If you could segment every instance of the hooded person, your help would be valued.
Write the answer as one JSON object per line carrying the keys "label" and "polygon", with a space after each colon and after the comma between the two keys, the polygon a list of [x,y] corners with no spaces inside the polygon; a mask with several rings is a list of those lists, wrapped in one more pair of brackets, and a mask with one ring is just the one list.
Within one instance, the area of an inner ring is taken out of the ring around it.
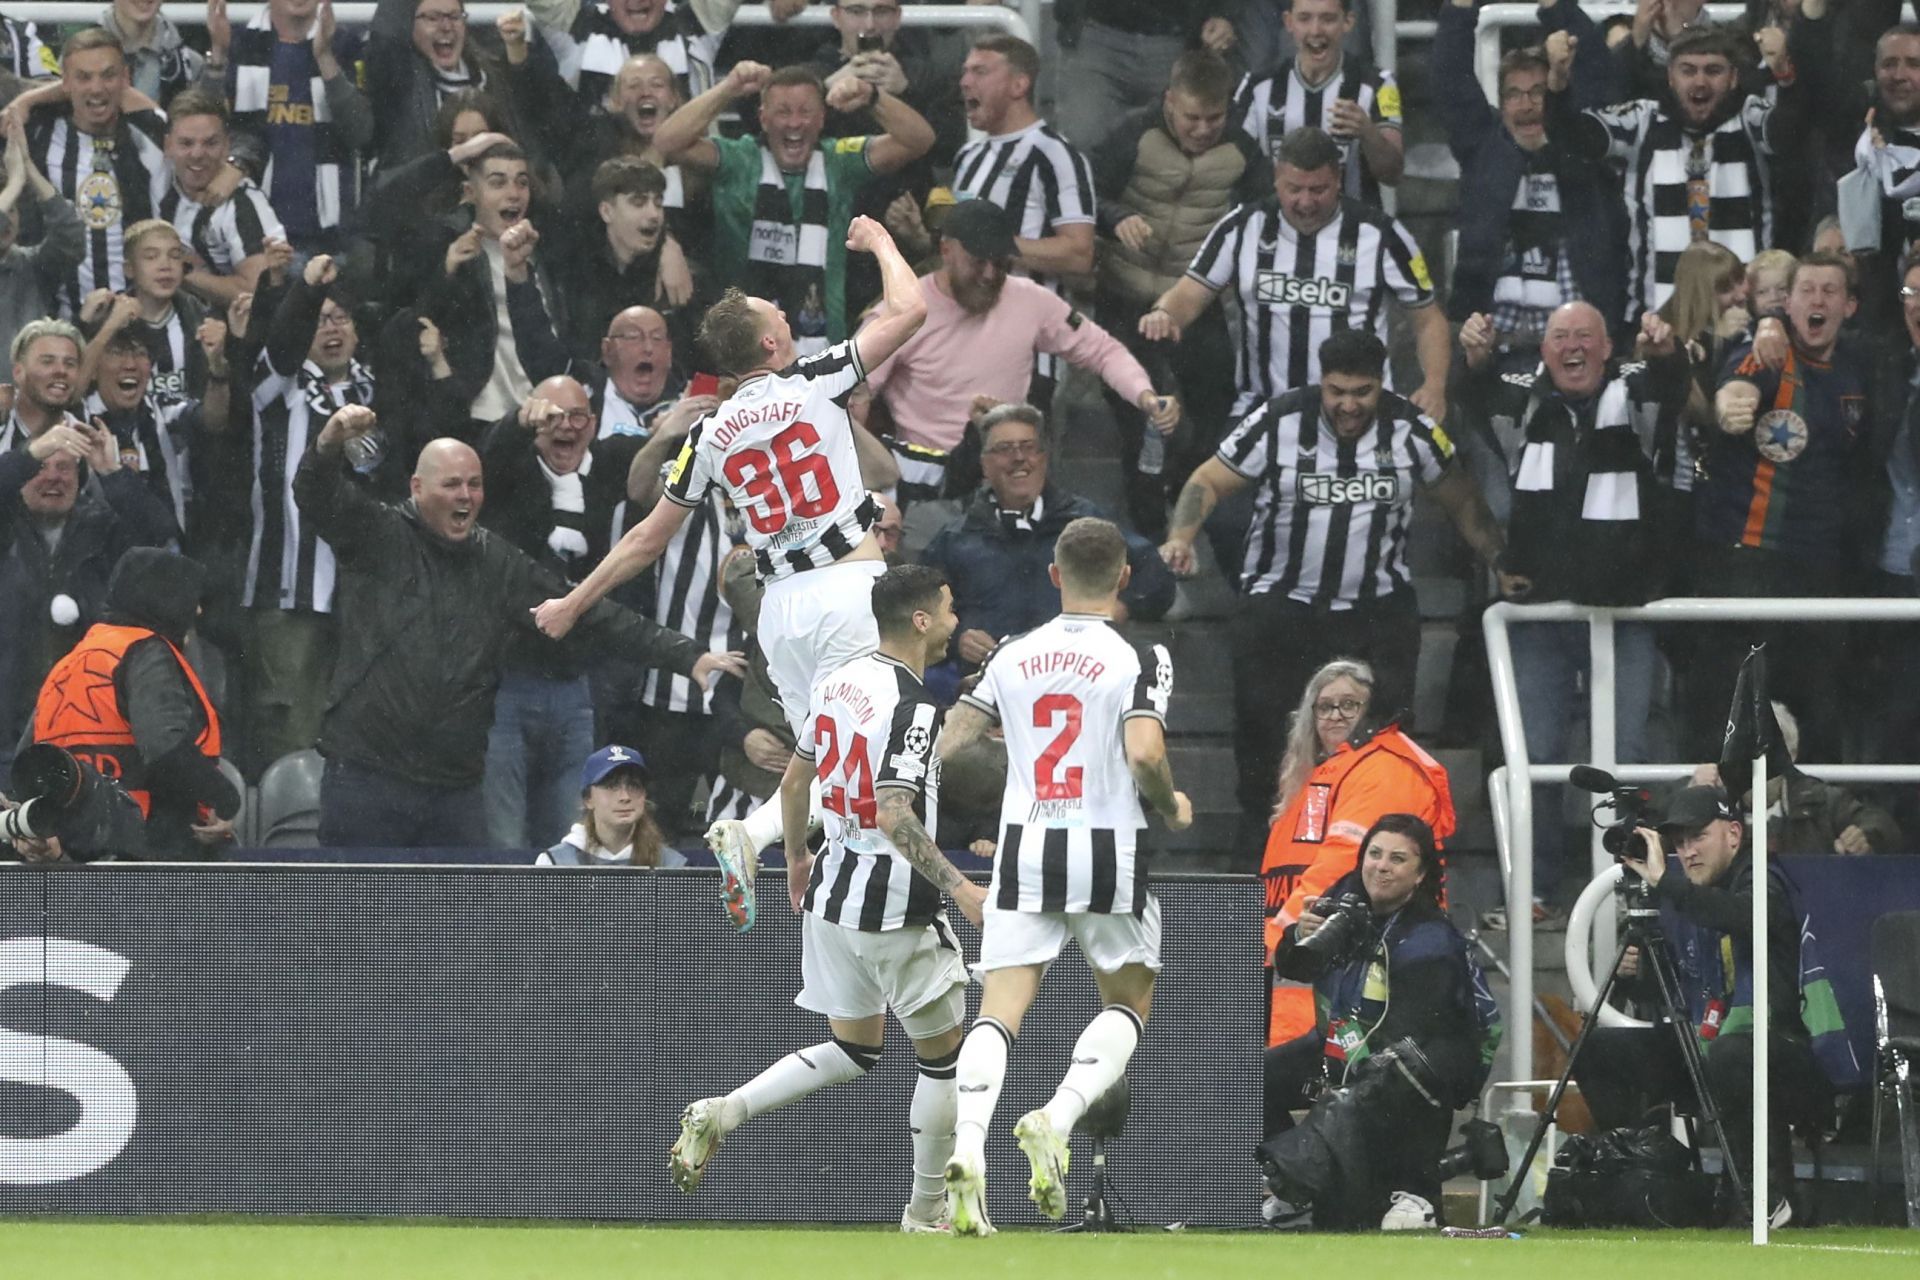
{"label": "hooded person", "polygon": [[197,618],[206,575],[197,561],[159,548],[136,547],[123,554],[108,583],[106,614],[52,670],[42,688],[34,716],[33,741],[62,747],[126,790],[146,817],[147,857],[163,859],[212,857],[233,838],[232,822],[242,798],[220,769],[221,729],[216,707],[182,651]]}

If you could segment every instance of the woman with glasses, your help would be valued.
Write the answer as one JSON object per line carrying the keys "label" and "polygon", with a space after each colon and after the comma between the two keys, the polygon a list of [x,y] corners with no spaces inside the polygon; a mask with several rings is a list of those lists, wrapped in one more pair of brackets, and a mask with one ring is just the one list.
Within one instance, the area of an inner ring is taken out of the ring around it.
{"label": "woman with glasses", "polygon": [[[1385,813],[1408,813],[1422,820],[1442,842],[1456,826],[1447,775],[1439,763],[1391,723],[1383,724],[1369,714],[1375,687],[1374,671],[1365,663],[1343,657],[1326,664],[1313,675],[1291,720],[1278,783],[1278,803],[1261,865],[1266,897],[1265,954],[1271,959],[1285,932],[1333,885],[1356,868],[1363,835]],[[1311,986],[1276,976],[1272,984],[1268,1044],[1274,1047],[1312,1031],[1316,1023]]]}

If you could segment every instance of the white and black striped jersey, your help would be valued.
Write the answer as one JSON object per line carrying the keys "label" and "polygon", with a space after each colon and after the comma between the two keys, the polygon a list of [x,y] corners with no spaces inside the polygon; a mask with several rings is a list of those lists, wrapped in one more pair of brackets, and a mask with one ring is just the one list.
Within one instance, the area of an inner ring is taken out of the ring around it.
{"label": "white and black striped jersey", "polygon": [[[1013,133],[968,142],[956,153],[953,192],[959,199],[987,199],[1009,213],[1015,222],[1015,236],[1028,240],[1056,235],[1063,226],[1095,223],[1096,200],[1090,165],[1084,154],[1044,120],[1037,122]],[[1058,293],[1059,283],[1052,277],[1032,277]]]}
{"label": "white and black striped jersey", "polygon": [[232,275],[242,260],[264,251],[266,240],[287,238],[267,196],[250,180],[244,180],[231,199],[211,208],[190,199],[174,184],[160,200],[158,216],[170,222],[193,253],[216,275]]}
{"label": "white and black striped jersey", "polygon": [[86,295],[101,287],[118,293],[125,288],[124,229],[151,215],[170,185],[170,172],[161,147],[165,121],[153,111],[126,112],[110,135],[96,137],[73,128],[69,108],[58,106],[34,113],[29,123],[29,148],[34,159],[59,193],[73,204],[87,230],[85,255],[73,275],[56,289],[61,316],[75,318]]}
{"label": "white and black striped jersey", "polygon": [[1236,418],[1283,391],[1318,383],[1318,348],[1336,329],[1365,328],[1387,340],[1386,303],[1390,294],[1411,309],[1432,305],[1435,297],[1428,267],[1411,233],[1387,213],[1344,197],[1334,218],[1315,234],[1302,235],[1282,216],[1277,197],[1238,206],[1212,228],[1186,274],[1215,292],[1233,289],[1243,314],[1242,333],[1236,360]]}
{"label": "white and black striped jersey", "polygon": [[795,362],[780,372],[750,377],[710,416],[694,426],[668,474],[664,497],[684,507],[699,506],[714,487],[721,487],[745,521],[745,536],[763,582],[835,563],[856,549],[879,515],[862,482],[846,406],[853,390],[866,377],[851,339]]}
{"label": "white and black striped jersey", "polygon": [[1217,451],[1220,462],[1255,485],[1254,512],[1246,543],[1241,587],[1247,595],[1274,594],[1340,611],[1411,587],[1404,551],[1416,488],[1436,483],[1452,463],[1454,448],[1442,429],[1405,398],[1382,391],[1374,424],[1354,439],[1343,439],[1325,419],[1318,386],[1291,391],[1261,406],[1230,432]]}
{"label": "white and black striped jersey", "polygon": [[355,361],[346,380],[331,384],[316,364],[307,360],[292,375],[277,372],[264,352],[258,359],[253,397],[253,468],[251,498],[252,534],[242,601],[243,606],[331,613],[337,569],[333,551],[303,520],[291,492],[294,474],[312,439],[336,410],[348,404],[371,405],[374,387],[372,374]]}
{"label": "white and black striped jersey", "polygon": [[[1346,57],[1323,84],[1311,87],[1302,77],[1293,58],[1263,76],[1245,75],[1236,91],[1229,114],[1270,158],[1277,160],[1281,142],[1288,132],[1306,126],[1327,130],[1334,100],[1351,101],[1367,112],[1377,127],[1399,131],[1402,127],[1400,92],[1392,76]],[[1343,187],[1346,195],[1379,208],[1382,204],[1381,184],[1371,172],[1356,138],[1331,135],[1344,152]]]}
{"label": "white and black striped jersey", "polygon": [[877,824],[877,792],[893,786],[913,792],[913,813],[933,836],[938,802],[939,768],[933,749],[943,713],[913,671],[893,658],[875,652],[842,665],[815,685],[809,707],[807,727],[796,753],[814,767],[821,789],[821,815],[827,843],[815,861],[802,908],[832,923],[869,933],[928,923],[941,908],[941,891],[906,862]]}
{"label": "white and black striped jersey", "polygon": [[[656,577],[652,619],[666,629],[683,633],[705,652],[723,652],[740,647],[733,628],[732,611],[720,589],[720,565],[732,549],[723,495],[717,490],[692,511],[669,542],[654,566]],[[712,711],[711,692],[696,685],[689,677],[656,667],[647,671],[639,698],[642,704],[673,712],[704,714]]]}
{"label": "white and black striped jersey", "polygon": [[115,434],[124,463],[146,476],[153,494],[171,506],[179,529],[187,529],[187,508],[193,497],[190,457],[193,440],[203,424],[200,401],[151,388],[134,409],[122,413],[109,411],[98,392],[88,395],[84,409],[89,420],[103,420]]}
{"label": "white and black striped jersey", "polygon": [[[1896,256],[1920,240],[1920,129],[1900,126],[1889,121],[1862,130],[1855,147],[1856,169],[1872,176],[1882,193],[1882,245],[1890,247]],[[1876,148],[1872,139],[1877,131],[1885,144]]]}
{"label": "white and black striped jersey", "polygon": [[190,331],[178,305],[170,309],[165,320],[157,324],[136,318],[128,327],[145,347],[152,364],[152,388],[171,395],[188,396],[197,391],[204,391],[206,358],[195,333]]}
{"label": "white and black striped jersey", "polygon": [[1145,852],[1138,843],[1145,817],[1125,753],[1124,722],[1139,715],[1164,723],[1174,679],[1165,645],[1137,648],[1122,638],[1105,616],[1064,613],[1040,627],[1003,642],[988,659],[979,682],[962,700],[996,718],[1004,730],[1008,774],[990,897],[999,910],[1139,915],[1147,900]]}
{"label": "white and black striped jersey", "polygon": [[[1680,254],[1699,237],[1729,248],[1743,263],[1772,245],[1773,198],[1770,182],[1771,145],[1767,130],[1775,104],[1759,94],[1747,96],[1735,112],[1708,134],[1691,134],[1657,102],[1645,98],[1585,113],[1606,130],[1606,157],[1622,176],[1622,191],[1629,228],[1628,320],[1663,305],[1671,294]],[[1704,235],[1695,233],[1704,212]]]}
{"label": "white and black striped jersey", "polygon": [[61,73],[57,53],[43,42],[34,23],[0,16],[0,66],[26,80],[58,77]]}
{"label": "white and black striped jersey", "polygon": [[628,34],[618,27],[604,2],[583,5],[569,31],[542,26],[541,33],[556,56],[561,75],[592,109],[600,108],[621,66],[636,54],[651,53],[661,58],[674,75],[684,101],[713,86],[715,61],[726,34],[725,29],[717,33],[707,31],[690,6],[669,0],[657,24],[649,34]]}

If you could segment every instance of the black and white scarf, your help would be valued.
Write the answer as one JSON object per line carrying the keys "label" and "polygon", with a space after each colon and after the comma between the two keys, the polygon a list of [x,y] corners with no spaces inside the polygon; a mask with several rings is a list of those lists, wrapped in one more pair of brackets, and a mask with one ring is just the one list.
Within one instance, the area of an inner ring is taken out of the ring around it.
{"label": "black and white scarf", "polygon": [[[796,224],[786,181],[769,148],[761,146],[762,168],[747,250],[748,291],[774,302],[792,318],[806,310],[810,291],[814,294],[816,309],[825,310],[829,204],[824,153],[816,146],[805,170],[802,219]],[[826,335],[805,337],[795,334],[796,355],[805,356],[827,349]]]}
{"label": "black and white scarf", "polygon": [[592,469],[593,457],[590,449],[583,456],[575,472],[564,474],[554,471],[543,457],[536,456],[536,461],[550,489],[550,503],[553,525],[547,537],[548,548],[564,563],[569,580],[576,580],[576,568],[584,562],[589,553],[584,486],[584,479]]}
{"label": "black and white scarf", "polygon": [[[1553,415],[1544,405],[1531,406],[1527,417],[1525,442],[1517,457],[1513,483],[1516,509],[1525,495],[1546,495],[1571,483],[1582,488],[1580,518],[1584,521],[1634,521],[1640,519],[1639,477],[1644,467],[1625,378],[1614,378],[1600,391],[1584,457],[1574,457],[1573,436],[1580,434],[1568,414]],[[1549,385],[1543,374],[1535,385]]]}
{"label": "black and white scarf", "polygon": [[[268,119],[271,63],[278,41],[267,6],[263,6],[246,27],[234,33],[231,54],[234,73],[232,128],[265,135]],[[323,80],[317,72],[309,80],[316,158],[314,190],[318,223],[324,230],[340,226],[343,210],[353,205],[351,185],[354,175],[354,155],[335,128]],[[274,176],[272,150],[268,147],[258,185],[271,198]]]}

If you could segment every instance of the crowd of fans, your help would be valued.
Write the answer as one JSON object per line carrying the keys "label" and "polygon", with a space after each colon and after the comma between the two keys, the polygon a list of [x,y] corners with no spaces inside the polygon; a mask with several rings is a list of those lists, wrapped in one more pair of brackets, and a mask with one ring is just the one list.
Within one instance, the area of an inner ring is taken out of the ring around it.
{"label": "crowd of fans", "polygon": [[[1669,595],[1913,597],[1920,538],[1920,259],[1920,31],[1886,3],[1777,0],[1720,26],[1693,0],[1649,0],[1605,24],[1560,0],[1502,54],[1493,102],[1476,75],[1474,0],[1444,0],[1425,68],[1431,116],[1460,166],[1456,234],[1423,247],[1382,202],[1406,174],[1412,105],[1368,57],[1366,0],[1121,0],[1062,8],[1059,64],[1013,36],[905,27],[896,0],[816,0],[832,27],[787,24],[809,0],[774,0],[775,27],[734,27],[737,0],[537,0],[483,28],[457,0],[383,0],[363,31],[318,0],[273,0],[243,26],[212,0],[204,27],[176,30],[152,0],[119,0],[63,39],[7,19],[0,230],[0,338],[12,354],[0,530],[0,766],[31,733],[46,676],[93,624],[116,619],[107,581],[129,547],[168,547],[197,561],[205,583],[188,654],[224,724],[214,738],[247,777],[316,744],[330,763],[323,836],[340,841],[554,847],[611,771],[580,762],[615,743],[659,822],[653,850],[769,797],[793,747],[753,645],[753,565],[736,550],[740,516],[716,500],[685,524],[662,560],[579,645],[542,638],[524,607],[581,579],[656,501],[681,441],[726,393],[694,339],[704,310],[732,286],[780,306],[804,355],[848,337],[880,290],[870,259],[845,244],[856,215],[880,218],[925,274],[926,326],[856,394],[857,445],[891,554],[942,568],[961,623],[930,684],[950,699],[996,644],[1058,610],[1045,572],[1059,528],[1097,507],[1049,472],[1069,416],[1063,377],[1115,425],[1133,541],[1126,613],[1156,619],[1210,558],[1232,585],[1239,854],[1248,865],[1322,760],[1309,680],[1335,658],[1366,662],[1368,706],[1344,742],[1409,721],[1421,625],[1408,558],[1416,505],[1435,501],[1505,599],[1624,605]],[[1780,629],[1773,673],[1809,758],[1920,759],[1920,673],[1908,629],[1825,626]],[[1748,627],[1620,629],[1615,670],[1621,759],[1647,754],[1649,711],[1671,705],[1677,750],[1710,760]],[[1531,753],[1562,757],[1587,660],[1583,626],[1533,624],[1514,633]],[[1835,827],[1835,852],[1895,845],[1910,804]],[[434,549],[478,530],[490,564],[445,579]],[[1558,874],[1557,796],[1536,804],[1542,892]],[[216,852],[226,829],[203,821],[175,853]]]}

